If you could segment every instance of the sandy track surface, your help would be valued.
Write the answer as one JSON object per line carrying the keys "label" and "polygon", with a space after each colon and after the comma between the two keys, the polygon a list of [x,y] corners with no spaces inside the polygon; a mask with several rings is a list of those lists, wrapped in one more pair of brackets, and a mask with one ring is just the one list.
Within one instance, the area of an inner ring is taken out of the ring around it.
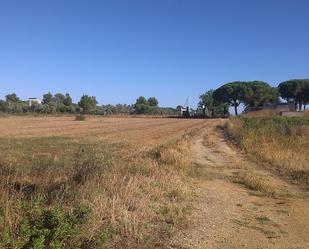
{"label": "sandy track surface", "polygon": [[[209,125],[199,137],[193,143],[192,152],[194,165],[205,168],[206,176],[195,183],[197,199],[190,218],[190,224],[188,228],[177,233],[170,242],[169,248],[192,249],[201,249],[214,248],[218,249],[233,248],[263,249],[267,248],[294,249],[309,249],[309,201],[308,194],[297,187],[286,182],[268,171],[263,166],[249,160],[225,140],[223,133],[218,126],[222,125],[223,121],[217,120],[209,121]],[[276,197],[256,193],[239,184],[234,181],[236,175],[249,171],[259,175],[276,186]]]}

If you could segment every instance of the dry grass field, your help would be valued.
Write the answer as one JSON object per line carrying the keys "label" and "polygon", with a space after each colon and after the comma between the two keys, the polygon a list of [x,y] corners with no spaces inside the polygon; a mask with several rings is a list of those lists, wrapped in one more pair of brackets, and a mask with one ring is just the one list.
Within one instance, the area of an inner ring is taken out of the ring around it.
{"label": "dry grass field", "polygon": [[233,138],[236,143],[249,154],[253,155],[258,160],[269,164],[269,169],[275,169],[279,174],[287,177],[295,183],[302,185],[307,188],[309,187],[309,121],[308,117],[301,117],[289,118],[272,116],[274,117],[256,117],[237,119],[232,119],[227,123],[226,128],[227,133]]}
{"label": "dry grass field", "polygon": [[[224,119],[208,120],[153,118],[86,116],[85,121],[76,121],[74,116],[7,116],[0,119],[0,248],[60,248],[150,248],[164,248],[168,249],[183,248],[281,248],[308,248],[309,243],[308,199],[306,189],[308,185],[308,118],[254,117],[231,118],[227,123]],[[246,153],[242,153],[227,140],[226,133],[230,135],[231,140]],[[301,186],[291,184],[288,178]]]}
{"label": "dry grass field", "polygon": [[9,248],[146,248],[163,247],[165,240],[177,226],[182,225],[186,214],[190,209],[190,200],[192,196],[192,189],[188,175],[193,175],[190,160],[190,147],[188,139],[195,132],[205,125],[205,121],[157,118],[86,117],[86,121],[76,121],[74,116],[51,117],[27,117],[9,116],[0,118],[0,215],[1,247]]}

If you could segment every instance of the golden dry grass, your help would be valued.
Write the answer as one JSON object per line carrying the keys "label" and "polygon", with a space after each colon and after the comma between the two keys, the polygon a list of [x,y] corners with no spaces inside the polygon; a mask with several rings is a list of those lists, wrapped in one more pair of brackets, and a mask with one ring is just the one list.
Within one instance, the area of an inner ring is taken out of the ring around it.
{"label": "golden dry grass", "polygon": [[247,152],[261,160],[268,163],[281,174],[287,176],[296,182],[305,186],[309,186],[309,130],[307,118],[282,118],[278,117],[274,119],[270,118],[237,119],[232,119],[226,123],[226,132]]}
{"label": "golden dry grass", "polygon": [[[178,225],[182,224],[189,209],[193,191],[187,174],[191,171],[189,138],[196,131],[205,125],[205,121],[195,120],[140,118],[100,117],[88,116],[84,122],[76,122],[74,116],[46,117],[13,117],[0,118],[0,214],[1,246],[8,248],[13,247],[18,248],[41,243],[42,248],[51,246],[51,240],[58,242],[59,248],[99,248],[104,246],[108,248],[150,248],[163,246],[166,239]],[[73,212],[82,203],[92,210],[88,219],[76,227],[70,227],[66,222],[66,217]],[[47,216],[58,220],[57,226],[48,227],[50,233],[41,235],[31,224],[45,219],[46,211],[58,214]],[[54,238],[58,232],[62,235]],[[74,233],[64,238],[68,233]]]}
{"label": "golden dry grass", "polygon": [[245,171],[247,172],[242,172],[237,175],[234,181],[243,185],[249,189],[255,191],[257,191],[268,196],[275,196],[276,194],[276,187],[269,181],[262,176],[252,171]]}

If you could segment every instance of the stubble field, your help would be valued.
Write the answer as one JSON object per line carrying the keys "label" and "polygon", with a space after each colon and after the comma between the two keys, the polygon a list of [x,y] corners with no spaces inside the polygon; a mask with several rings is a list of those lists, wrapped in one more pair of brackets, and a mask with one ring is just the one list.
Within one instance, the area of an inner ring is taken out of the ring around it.
{"label": "stubble field", "polygon": [[189,137],[206,125],[207,121],[158,118],[87,117],[85,121],[75,121],[73,116],[61,117],[21,117],[13,116],[0,118],[0,214],[1,246],[5,248],[74,248],[146,248],[163,247],[165,239],[172,233],[175,228],[182,225],[186,214],[190,209],[190,201],[193,191],[188,176],[194,175],[190,160],[190,148]]}

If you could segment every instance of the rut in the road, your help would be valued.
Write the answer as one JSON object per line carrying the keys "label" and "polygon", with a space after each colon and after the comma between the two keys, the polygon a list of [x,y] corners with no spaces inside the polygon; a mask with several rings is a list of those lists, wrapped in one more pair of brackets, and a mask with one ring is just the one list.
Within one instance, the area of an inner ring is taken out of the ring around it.
{"label": "rut in the road", "polygon": [[[218,127],[224,121],[209,121],[209,125],[204,131],[194,142],[192,147],[193,163],[198,167],[203,167],[207,175],[206,179],[199,180],[196,184],[196,191],[197,197],[193,212],[189,219],[190,225],[188,229],[180,231],[172,238],[169,248],[205,249],[210,248],[251,248],[305,249],[309,248],[309,203],[308,199],[301,190],[267,171],[259,165],[248,160],[239,152],[229,145]],[[247,172],[256,174],[269,181],[275,187],[276,195],[272,196],[250,190],[234,181],[235,177]]]}

